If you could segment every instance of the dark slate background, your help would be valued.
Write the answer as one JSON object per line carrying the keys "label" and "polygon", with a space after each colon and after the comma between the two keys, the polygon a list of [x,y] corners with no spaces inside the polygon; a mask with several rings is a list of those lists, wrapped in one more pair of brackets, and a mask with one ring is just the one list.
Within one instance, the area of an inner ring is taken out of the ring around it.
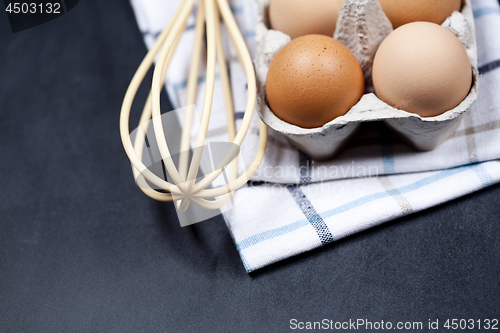
{"label": "dark slate background", "polygon": [[[53,21],[13,35],[4,12],[0,16],[0,332],[287,332],[292,318],[302,321],[365,319],[372,321],[423,321],[439,319],[441,326],[447,318],[483,319],[500,318],[500,223],[500,185],[495,186],[423,212],[411,215],[249,274],[245,271],[229,234],[221,217],[180,229],[172,203],[155,202],[142,194],[133,181],[130,166],[119,137],[118,122],[122,98],[130,80],[146,51],[128,0],[87,0],[79,3],[72,11]],[[141,109],[137,106],[132,117],[132,125],[137,123]],[[138,99],[145,100],[147,90],[141,89]]]}

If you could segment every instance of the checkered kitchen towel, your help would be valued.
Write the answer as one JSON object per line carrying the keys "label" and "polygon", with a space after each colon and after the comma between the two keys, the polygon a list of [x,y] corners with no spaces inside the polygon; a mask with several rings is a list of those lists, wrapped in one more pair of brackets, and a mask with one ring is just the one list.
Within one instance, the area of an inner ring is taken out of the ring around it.
{"label": "checkered kitchen towel", "polygon": [[[473,0],[473,4],[478,50],[478,62],[481,84],[479,98],[452,137],[433,151],[417,152],[399,140],[383,125],[375,123],[362,125],[359,135],[333,160],[324,162],[313,161],[295,149],[278,133],[270,131],[266,156],[259,170],[248,186],[237,191],[236,197],[246,197],[224,215],[245,267],[248,272],[404,215],[434,206],[494,184],[500,181],[500,71],[500,10],[497,0]],[[186,96],[186,81],[194,35],[194,14],[189,17],[188,26],[181,40],[167,75],[167,91],[174,107],[184,106]],[[180,1],[146,0],[131,0],[139,27],[143,34],[146,45],[150,47],[177,7]],[[231,8],[251,53],[255,54],[254,30],[257,11],[255,0],[231,0]],[[237,121],[242,118],[246,100],[246,80],[230,43],[225,46],[231,78]],[[223,101],[220,89],[216,88],[209,132],[211,140],[227,141]],[[258,138],[258,124],[255,113],[251,128],[240,151],[245,164],[249,165],[254,155]],[[197,105],[201,106],[204,87],[203,67],[200,72]]]}

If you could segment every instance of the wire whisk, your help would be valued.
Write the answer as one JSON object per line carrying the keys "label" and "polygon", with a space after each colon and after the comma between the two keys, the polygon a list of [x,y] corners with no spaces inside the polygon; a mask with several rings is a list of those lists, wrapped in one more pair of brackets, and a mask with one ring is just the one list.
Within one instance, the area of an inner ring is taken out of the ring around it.
{"label": "wire whisk", "polygon": [[[228,4],[226,0],[199,0],[195,21],[195,42],[188,76],[186,105],[193,105],[195,101],[199,68],[205,31],[206,28],[206,51],[207,57],[206,82],[199,131],[197,135],[195,147],[205,146],[212,105],[217,61],[224,99],[230,145],[224,157],[214,169],[196,183],[203,149],[194,149],[190,160],[190,139],[194,108],[187,108],[184,118],[181,138],[178,168],[174,164],[162,126],[160,103],[160,93],[163,88],[167,69],[186,25],[187,20],[195,5],[195,0],[183,0],[172,19],[158,37],[155,43],[143,60],[132,79],[124,97],[120,118],[120,133],[124,148],[133,166],[133,171],[137,184],[146,195],[158,201],[175,201],[179,212],[185,212],[191,202],[206,209],[217,209],[226,204],[236,190],[246,183],[259,167],[264,157],[267,143],[267,127],[259,118],[259,143],[255,157],[246,171],[238,176],[238,163],[237,154],[250,126],[256,102],[256,78],[251,57]],[[225,25],[247,78],[248,94],[245,112],[239,129],[236,130],[233,101],[228,72],[225,60],[221,30],[221,18]],[[152,121],[154,131],[160,154],[166,170],[174,183],[169,182],[159,177],[146,167],[141,158],[142,157],[148,121]],[[131,107],[139,87],[157,55],[150,92],[145,103],[134,142],[132,143],[129,130],[129,119]],[[227,185],[207,189],[228,165],[230,169]],[[164,191],[156,191],[149,183]]]}

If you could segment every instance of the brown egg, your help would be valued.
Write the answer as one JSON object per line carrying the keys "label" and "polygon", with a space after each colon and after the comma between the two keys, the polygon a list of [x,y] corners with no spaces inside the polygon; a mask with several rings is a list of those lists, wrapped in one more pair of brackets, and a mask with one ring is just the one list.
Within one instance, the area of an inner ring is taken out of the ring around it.
{"label": "brown egg", "polygon": [[342,0],[272,0],[269,7],[269,15],[270,25],[272,29],[281,31],[287,34],[293,39],[297,37],[309,34],[322,34],[332,37],[334,32],[342,3]]}
{"label": "brown egg", "polygon": [[455,11],[460,11],[462,3],[462,0],[379,0],[380,5],[391,22],[394,29],[407,23],[419,21],[425,21],[440,24]]}
{"label": "brown egg", "polygon": [[286,122],[304,128],[312,128],[319,127],[339,116],[344,115],[362,96],[364,89],[364,80],[361,68],[355,57],[345,45],[331,37],[320,35],[307,35],[295,39],[284,46],[276,55],[270,65],[266,81],[266,93],[269,106],[275,115]]}
{"label": "brown egg", "polygon": [[463,45],[455,35],[444,27],[433,23],[423,22],[415,22],[401,26],[386,37],[378,49],[373,62],[372,79],[376,95],[388,104],[402,110],[418,114],[424,117],[436,116],[457,106],[468,95],[472,81],[472,73],[470,61]]}

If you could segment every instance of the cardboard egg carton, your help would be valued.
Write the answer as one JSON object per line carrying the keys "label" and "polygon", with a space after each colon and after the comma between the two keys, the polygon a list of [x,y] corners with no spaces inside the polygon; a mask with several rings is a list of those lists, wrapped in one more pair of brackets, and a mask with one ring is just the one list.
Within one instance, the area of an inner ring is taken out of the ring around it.
{"label": "cardboard egg carton", "polygon": [[343,43],[351,50],[358,60],[365,76],[366,92],[357,103],[343,116],[338,117],[319,128],[305,129],[285,122],[274,115],[267,103],[265,91],[266,77],[270,63],[278,51],[291,40],[289,36],[279,31],[269,29],[268,16],[269,0],[257,0],[259,8],[256,32],[257,52],[255,63],[258,90],[257,97],[257,110],[262,120],[272,129],[286,136],[294,146],[315,159],[327,159],[336,154],[356,132],[362,122],[383,121],[413,147],[419,150],[431,150],[438,146],[455,131],[465,113],[478,98],[479,76],[477,66],[477,52],[473,16],[470,0],[464,0],[461,12],[455,12],[443,22],[442,26],[454,33],[465,47],[471,64],[473,75],[473,85],[467,97],[455,108],[433,117],[424,117],[395,108],[380,100],[373,92],[371,81],[372,62],[376,51],[384,38],[393,30],[390,22],[382,10],[377,0],[344,0],[333,37]]}

